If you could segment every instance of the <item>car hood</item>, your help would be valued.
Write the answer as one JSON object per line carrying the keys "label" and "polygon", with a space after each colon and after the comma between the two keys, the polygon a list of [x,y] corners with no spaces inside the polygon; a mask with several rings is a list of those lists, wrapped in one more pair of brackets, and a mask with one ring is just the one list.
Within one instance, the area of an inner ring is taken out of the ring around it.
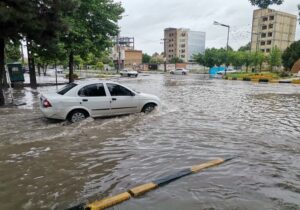
{"label": "car hood", "polygon": [[138,96],[142,99],[149,99],[154,100],[159,102],[161,100],[156,96],[151,94],[143,93],[138,93]]}

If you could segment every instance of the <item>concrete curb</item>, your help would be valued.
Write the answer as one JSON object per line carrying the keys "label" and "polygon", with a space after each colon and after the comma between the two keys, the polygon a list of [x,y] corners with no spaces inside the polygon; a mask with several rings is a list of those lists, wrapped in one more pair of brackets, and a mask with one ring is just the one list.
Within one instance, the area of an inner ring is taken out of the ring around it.
{"label": "concrete curb", "polygon": [[252,82],[265,83],[270,83],[287,84],[300,84],[300,80],[273,80],[266,78],[257,79],[245,78],[236,78],[228,77],[227,79],[225,78],[222,79],[229,80],[246,81]]}
{"label": "concrete curb", "polygon": [[228,161],[232,160],[234,158],[229,158],[227,159],[218,159],[210,161],[184,169],[163,177],[157,179],[151,182],[141,185],[135,187],[130,189],[126,192],[124,192],[115,196],[108,197],[88,204],[83,203],[73,207],[66,209],[69,210],[100,210],[114,206],[128,200],[132,197],[137,197],[142,195],[161,186],[165,185],[171,182],[188,175],[199,172],[205,169],[217,166]]}

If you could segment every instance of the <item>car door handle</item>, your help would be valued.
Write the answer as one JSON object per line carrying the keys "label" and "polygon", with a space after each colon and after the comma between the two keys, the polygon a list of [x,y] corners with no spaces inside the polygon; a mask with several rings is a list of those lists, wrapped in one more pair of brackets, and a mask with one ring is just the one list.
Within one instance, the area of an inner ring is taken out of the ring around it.
{"label": "car door handle", "polygon": [[83,102],[88,102],[88,99],[82,99]]}
{"label": "car door handle", "polygon": [[114,101],[118,100],[116,98],[112,98],[113,102]]}

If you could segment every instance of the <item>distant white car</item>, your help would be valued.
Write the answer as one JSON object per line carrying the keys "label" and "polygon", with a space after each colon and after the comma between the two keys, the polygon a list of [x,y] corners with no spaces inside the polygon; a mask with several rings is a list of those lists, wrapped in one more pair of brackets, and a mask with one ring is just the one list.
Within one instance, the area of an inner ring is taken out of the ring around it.
{"label": "distant white car", "polygon": [[125,69],[121,71],[120,70],[120,75],[124,77],[138,77],[138,72],[136,71]]}
{"label": "distant white car", "polygon": [[72,122],[78,122],[90,116],[95,117],[111,116],[143,112],[147,113],[153,111],[155,107],[160,106],[160,101],[158,97],[153,95],[137,92],[117,83],[109,81],[98,81],[96,82],[91,82],[79,84],[80,83],[71,83],[61,89],[57,93],[51,94],[41,94],[40,99],[40,108],[45,117],[49,118],[65,120],[66,119]]}
{"label": "distant white car", "polygon": [[188,70],[183,68],[180,68],[170,71],[170,74],[179,75],[187,75],[188,74]]}

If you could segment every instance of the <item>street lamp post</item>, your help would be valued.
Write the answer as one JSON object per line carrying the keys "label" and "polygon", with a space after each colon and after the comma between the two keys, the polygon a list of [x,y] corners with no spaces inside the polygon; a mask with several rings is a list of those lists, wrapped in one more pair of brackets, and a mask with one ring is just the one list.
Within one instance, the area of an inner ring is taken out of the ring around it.
{"label": "street lamp post", "polygon": [[[223,24],[216,21],[215,20],[213,24],[215,25],[224,26],[222,27],[227,27],[228,28],[227,41],[226,50],[228,55],[229,45],[229,41],[230,29],[230,25]],[[225,71],[225,75],[226,75],[227,67],[226,67]]]}

